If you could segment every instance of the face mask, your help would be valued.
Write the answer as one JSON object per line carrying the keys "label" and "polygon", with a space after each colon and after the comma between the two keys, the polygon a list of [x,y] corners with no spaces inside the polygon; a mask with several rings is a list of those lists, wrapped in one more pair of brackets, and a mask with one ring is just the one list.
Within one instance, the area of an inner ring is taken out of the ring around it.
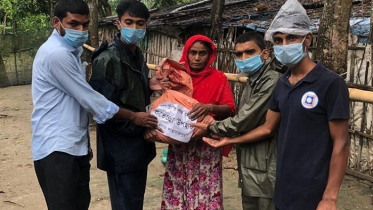
{"label": "face mask", "polygon": [[125,27],[121,27],[121,36],[126,43],[131,45],[135,45],[144,38],[146,31],[145,29],[134,29]]}
{"label": "face mask", "polygon": [[285,45],[274,46],[274,52],[277,59],[279,61],[283,64],[289,67],[293,67],[297,65],[307,54],[303,49],[303,43],[305,39],[305,37],[301,43]]}
{"label": "face mask", "polygon": [[60,21],[62,27],[65,31],[65,35],[63,37],[64,40],[71,46],[75,48],[80,47],[88,40],[88,30],[84,31],[77,30],[65,28]]}
{"label": "face mask", "polygon": [[264,62],[263,63],[261,59],[260,55],[261,56],[263,52],[259,55],[253,56],[253,57],[242,60],[235,59],[236,66],[240,69],[239,70],[250,75],[253,75],[263,66]]}

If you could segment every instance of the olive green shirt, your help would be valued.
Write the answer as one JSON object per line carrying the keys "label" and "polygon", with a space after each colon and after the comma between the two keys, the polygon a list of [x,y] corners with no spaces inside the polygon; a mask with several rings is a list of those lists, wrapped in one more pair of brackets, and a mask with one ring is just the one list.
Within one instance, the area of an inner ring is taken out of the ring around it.
{"label": "olive green shirt", "polygon": [[[265,122],[266,115],[272,93],[281,74],[275,70],[274,63],[268,59],[258,72],[252,76],[250,76],[242,95],[237,115],[215,123],[211,128],[212,132],[220,136],[226,136],[231,137],[241,135],[261,125]],[[237,151],[237,156],[239,175],[239,187],[243,189],[243,193],[247,196],[272,198],[274,190],[276,162],[276,136],[275,136],[252,143],[245,143],[236,145]]]}

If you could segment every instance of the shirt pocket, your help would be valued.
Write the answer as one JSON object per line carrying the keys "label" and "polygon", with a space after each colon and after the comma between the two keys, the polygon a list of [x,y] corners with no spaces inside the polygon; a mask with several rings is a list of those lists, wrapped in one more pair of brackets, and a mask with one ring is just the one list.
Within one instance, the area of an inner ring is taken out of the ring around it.
{"label": "shirt pocket", "polygon": [[268,170],[268,142],[266,141],[260,141],[255,143],[251,143],[241,148],[245,151],[242,151],[242,164],[244,168],[260,171],[265,172]]}

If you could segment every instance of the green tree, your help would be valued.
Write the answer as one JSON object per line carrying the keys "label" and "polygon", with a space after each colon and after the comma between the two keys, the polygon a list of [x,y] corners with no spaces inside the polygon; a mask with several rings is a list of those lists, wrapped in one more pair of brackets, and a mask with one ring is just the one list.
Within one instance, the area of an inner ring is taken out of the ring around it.
{"label": "green tree", "polygon": [[15,28],[17,32],[23,32],[38,31],[43,30],[49,27],[49,8],[47,2],[43,0],[0,0],[0,25],[9,26]]}

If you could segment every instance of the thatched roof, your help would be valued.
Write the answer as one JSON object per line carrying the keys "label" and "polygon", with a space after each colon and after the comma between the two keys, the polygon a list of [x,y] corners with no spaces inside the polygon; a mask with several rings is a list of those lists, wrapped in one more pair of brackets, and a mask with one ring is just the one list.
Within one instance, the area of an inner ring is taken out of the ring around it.
{"label": "thatched roof", "polygon": [[[227,27],[231,26],[240,27],[256,30],[263,32],[268,28],[272,20],[286,0],[226,0],[223,14],[221,22],[223,27]],[[168,29],[176,27],[182,29],[191,26],[210,26],[210,15],[213,0],[201,0],[192,3],[151,11],[151,17],[148,26],[149,30],[156,29]],[[350,22],[353,33],[364,36],[368,35],[369,30],[370,2],[369,0],[353,0],[353,8],[352,17]],[[307,11],[308,14],[312,22],[311,30],[317,32],[324,5],[323,0],[299,0]],[[100,20],[99,24],[111,24],[117,19],[116,16],[111,16]]]}

